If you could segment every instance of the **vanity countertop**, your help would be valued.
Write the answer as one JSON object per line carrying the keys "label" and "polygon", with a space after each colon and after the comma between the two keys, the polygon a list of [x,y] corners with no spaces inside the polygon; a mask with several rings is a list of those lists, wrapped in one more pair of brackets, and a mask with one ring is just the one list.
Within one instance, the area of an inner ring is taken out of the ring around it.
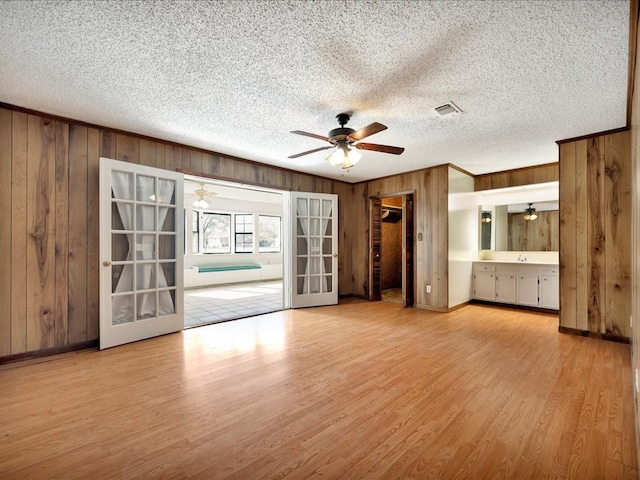
{"label": "vanity countertop", "polygon": [[541,265],[558,266],[558,262],[531,261],[528,260],[524,261],[510,260],[512,261],[506,260],[474,260],[474,263],[481,263],[504,264],[510,264],[533,265]]}

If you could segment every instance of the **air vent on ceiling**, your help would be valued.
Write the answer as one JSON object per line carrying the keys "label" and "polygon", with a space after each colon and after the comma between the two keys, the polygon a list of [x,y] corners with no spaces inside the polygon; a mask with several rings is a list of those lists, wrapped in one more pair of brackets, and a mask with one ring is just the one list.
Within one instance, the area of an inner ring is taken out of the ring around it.
{"label": "air vent on ceiling", "polygon": [[436,109],[435,110],[439,115],[443,116],[451,114],[456,114],[461,113],[461,111],[453,102],[449,102],[434,108]]}

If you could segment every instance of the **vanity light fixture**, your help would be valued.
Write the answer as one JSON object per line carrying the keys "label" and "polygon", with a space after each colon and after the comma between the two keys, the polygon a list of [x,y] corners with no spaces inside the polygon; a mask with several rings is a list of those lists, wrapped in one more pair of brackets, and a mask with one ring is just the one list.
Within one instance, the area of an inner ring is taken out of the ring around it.
{"label": "vanity light fixture", "polygon": [[525,209],[524,221],[530,221],[534,220],[539,216],[535,213],[537,209],[533,208],[532,207],[532,203],[528,203],[528,208]]}
{"label": "vanity light fixture", "polygon": [[483,211],[482,213],[482,217],[481,219],[482,223],[490,223],[492,220],[490,211]]}

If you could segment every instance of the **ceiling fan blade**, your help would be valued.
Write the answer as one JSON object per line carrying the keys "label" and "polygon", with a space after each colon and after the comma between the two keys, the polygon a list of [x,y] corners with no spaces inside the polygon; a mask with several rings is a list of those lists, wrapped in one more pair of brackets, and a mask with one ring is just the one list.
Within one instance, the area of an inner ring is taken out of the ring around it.
{"label": "ceiling fan blade", "polygon": [[358,143],[352,146],[358,149],[368,150],[397,155],[403,154],[404,148],[400,147],[385,145],[366,143]]}
{"label": "ceiling fan blade", "polygon": [[296,130],[298,131],[290,131],[290,133],[300,135],[306,136],[326,141],[329,141],[329,138],[325,136],[320,135],[302,131]]}
{"label": "ceiling fan blade", "polygon": [[322,147],[314,149],[297,154],[289,156],[288,158],[291,159],[297,158],[306,155],[324,150],[332,148],[334,148],[334,145],[330,145],[328,146]]}
{"label": "ceiling fan blade", "polygon": [[387,129],[388,126],[375,122],[353,133],[346,138],[350,141],[355,142],[369,136]]}

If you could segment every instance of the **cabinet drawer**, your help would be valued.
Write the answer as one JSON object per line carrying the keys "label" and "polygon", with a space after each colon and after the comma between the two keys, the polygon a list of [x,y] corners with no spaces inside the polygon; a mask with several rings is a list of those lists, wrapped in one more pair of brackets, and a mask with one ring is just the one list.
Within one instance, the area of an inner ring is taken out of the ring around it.
{"label": "cabinet drawer", "polygon": [[496,267],[495,264],[474,263],[474,271],[479,271],[494,272]]}
{"label": "cabinet drawer", "polygon": [[543,275],[558,275],[559,273],[559,266],[548,266],[544,267],[541,267],[539,272]]}

